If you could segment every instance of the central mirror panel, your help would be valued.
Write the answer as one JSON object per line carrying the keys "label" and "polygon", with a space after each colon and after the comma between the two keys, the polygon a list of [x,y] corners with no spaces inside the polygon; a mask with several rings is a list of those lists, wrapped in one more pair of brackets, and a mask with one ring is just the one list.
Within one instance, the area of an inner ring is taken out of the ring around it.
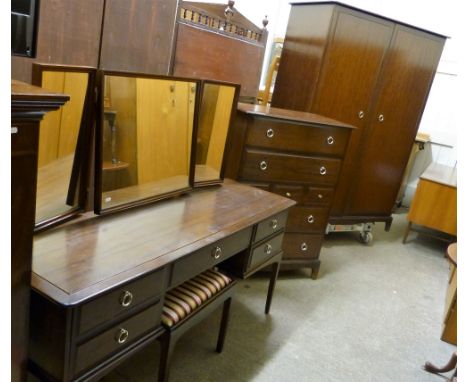
{"label": "central mirror panel", "polygon": [[237,103],[240,87],[240,85],[211,81],[204,81],[203,85],[198,127],[195,174],[195,187],[219,183],[223,180],[223,158],[230,125]]}
{"label": "central mirror panel", "polygon": [[90,73],[75,68],[57,67],[51,67],[35,65],[35,84],[41,86],[46,89],[70,95],[70,100],[58,110],[47,113],[40,124],[40,130],[38,154],[38,171],[36,201],[36,228],[49,224],[80,210],[80,163],[83,159],[77,157],[77,148],[79,136],[85,133],[82,126],[87,123],[84,117]]}
{"label": "central mirror panel", "polygon": [[96,198],[97,212],[120,209],[176,195],[190,190],[193,183],[192,149],[197,125],[196,121],[200,86],[198,81],[169,77],[143,77],[120,73],[105,73],[101,78],[101,94],[102,112],[100,124],[100,167],[96,173],[100,172],[100,192]]}

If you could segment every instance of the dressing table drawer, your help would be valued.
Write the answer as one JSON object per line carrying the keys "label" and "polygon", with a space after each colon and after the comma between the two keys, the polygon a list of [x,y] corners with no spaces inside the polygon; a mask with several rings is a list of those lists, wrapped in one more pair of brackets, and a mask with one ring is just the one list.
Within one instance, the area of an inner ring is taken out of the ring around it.
{"label": "dressing table drawer", "polygon": [[252,252],[250,263],[248,267],[248,270],[252,269],[261,264],[282,250],[282,243],[284,234],[280,234],[271,238],[264,243],[257,246]]}
{"label": "dressing table drawer", "polygon": [[318,185],[332,186],[336,184],[338,177],[341,162],[339,159],[303,156],[279,153],[266,152],[247,149],[244,153],[244,164],[241,171],[241,179],[262,182],[268,181],[273,182],[311,183]]}
{"label": "dressing table drawer", "polygon": [[286,232],[290,232],[319,233],[323,234],[325,230],[328,220],[328,207],[311,207],[297,206],[291,208],[288,221],[286,225]]}
{"label": "dressing table drawer", "polygon": [[274,215],[269,218],[264,220],[258,224],[254,239],[255,243],[260,241],[265,238],[271,235],[284,229],[288,216],[288,210],[281,213]]}
{"label": "dressing table drawer", "polygon": [[81,334],[99,325],[114,319],[145,302],[153,298],[156,298],[164,292],[166,283],[166,267],[122,286],[83,305],[80,309],[79,328],[78,332]]}
{"label": "dressing table drawer", "polygon": [[81,345],[77,347],[76,352],[75,368],[74,369],[76,376],[112,354],[125,349],[130,344],[146,333],[161,326],[161,316],[163,304],[162,298],[158,303],[138,314],[120,323],[98,335]]}
{"label": "dressing table drawer", "polygon": [[213,244],[208,246],[178,261],[173,265],[170,286],[170,288],[174,287],[236,254],[249,247],[252,233],[252,228],[247,228]]}
{"label": "dressing table drawer", "polygon": [[270,119],[264,119],[258,118],[253,125],[252,123],[249,127],[246,139],[246,144],[250,146],[260,147],[270,149],[275,149],[315,154],[322,154],[342,156],[347,148],[348,132],[340,128],[313,126],[306,126],[295,123],[277,121]]}

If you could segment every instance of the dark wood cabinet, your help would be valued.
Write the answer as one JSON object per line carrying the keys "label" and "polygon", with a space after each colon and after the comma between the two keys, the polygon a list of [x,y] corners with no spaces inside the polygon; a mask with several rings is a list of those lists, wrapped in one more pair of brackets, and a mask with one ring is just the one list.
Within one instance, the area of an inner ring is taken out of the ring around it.
{"label": "dark wood cabinet", "polygon": [[65,95],[50,93],[42,89],[24,84],[17,81],[12,81],[11,96],[11,241],[11,369],[12,381],[25,381],[27,359],[29,324],[29,306],[33,233],[34,227],[37,169],[37,161],[39,130],[39,123],[45,113],[59,108],[69,98]]}
{"label": "dark wood cabinet", "polygon": [[396,21],[335,2],[320,2],[316,3],[293,3],[272,101],[272,106],[315,113],[349,123],[357,127],[351,136],[331,210],[331,222],[337,223],[379,221],[391,222],[391,214],[419,124],[445,41],[443,36],[400,23]]}
{"label": "dark wood cabinet", "polygon": [[[329,215],[330,208],[336,184],[339,180],[343,157],[348,145],[348,140],[354,127],[337,121],[312,114],[245,104],[239,104],[236,122],[226,159],[226,176],[251,184],[260,188],[289,198],[297,202],[297,206],[291,208],[287,221],[278,219],[274,225],[284,225],[283,254],[281,269],[307,267],[312,268],[312,276],[316,278],[320,265],[319,254]],[[259,225],[258,232],[271,229],[272,221]]]}

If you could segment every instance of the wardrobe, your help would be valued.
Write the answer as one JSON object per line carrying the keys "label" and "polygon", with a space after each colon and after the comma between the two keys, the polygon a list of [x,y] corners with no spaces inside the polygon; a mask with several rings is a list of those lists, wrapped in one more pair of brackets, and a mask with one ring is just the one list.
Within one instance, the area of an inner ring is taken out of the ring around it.
{"label": "wardrobe", "polygon": [[446,37],[337,2],[318,2],[314,3],[292,3],[291,11],[272,101],[274,107],[310,112],[326,116],[358,127],[351,135],[341,174],[334,197],[329,222],[333,224],[353,224],[361,222],[386,222],[386,229],[390,228],[392,213],[406,166],[443,48]]}

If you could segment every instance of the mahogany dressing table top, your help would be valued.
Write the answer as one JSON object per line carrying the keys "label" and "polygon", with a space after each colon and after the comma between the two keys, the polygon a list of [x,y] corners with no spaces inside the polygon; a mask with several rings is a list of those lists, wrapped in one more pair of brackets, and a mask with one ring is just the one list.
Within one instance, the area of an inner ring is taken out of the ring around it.
{"label": "mahogany dressing table top", "polygon": [[227,180],[224,184],[213,188],[199,189],[180,197],[151,205],[145,207],[105,216],[98,216],[65,225],[37,235],[34,239],[32,287],[42,295],[62,305],[74,305],[82,302],[130,280],[164,266],[233,233],[237,232],[290,207],[296,203],[292,200],[248,186]]}

